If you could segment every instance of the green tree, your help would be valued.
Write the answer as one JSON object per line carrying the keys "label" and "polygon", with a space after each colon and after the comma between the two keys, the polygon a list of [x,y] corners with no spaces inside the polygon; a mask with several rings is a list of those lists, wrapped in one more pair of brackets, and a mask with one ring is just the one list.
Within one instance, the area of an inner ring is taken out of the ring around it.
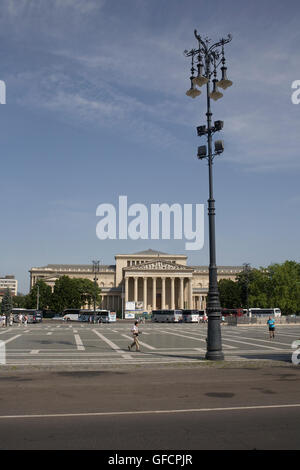
{"label": "green tree", "polygon": [[78,278],[73,280],[80,294],[81,300],[81,306],[85,306],[87,304],[89,308],[94,305],[94,297],[96,302],[96,306],[100,305],[101,299],[101,290],[98,285],[95,285],[95,283],[88,279]]}
{"label": "green tree", "polygon": [[270,306],[275,307],[279,307],[284,314],[300,313],[300,263],[293,261],[286,261],[282,264],[273,264],[268,267],[271,285],[270,298]]}
{"label": "green tree", "polygon": [[20,294],[15,296],[12,299],[13,304],[13,308],[26,308],[26,304],[27,296],[25,295]]}
{"label": "green tree", "polygon": [[10,289],[6,289],[4,295],[2,299],[1,308],[1,312],[3,313],[7,316],[11,313],[13,306],[12,295]]}
{"label": "green tree", "polygon": [[79,309],[81,306],[81,295],[79,290],[78,285],[74,280],[69,277],[65,275],[56,280],[51,298],[50,307],[53,311],[60,312],[67,308],[72,308]]}
{"label": "green tree", "polygon": [[241,305],[241,292],[240,285],[232,280],[226,279],[221,279],[218,283],[218,287],[219,291],[220,301],[222,308],[230,308],[228,309],[239,308]]}
{"label": "green tree", "polygon": [[267,268],[251,269],[249,273],[241,272],[237,277],[241,287],[242,297],[242,304],[245,308],[245,294],[246,276],[248,276],[248,285],[249,307],[268,308],[274,308],[279,307],[283,314],[300,313],[300,264],[294,261],[286,261],[281,264],[270,264]]}
{"label": "green tree", "polygon": [[26,296],[25,303],[26,308],[32,309],[37,308],[37,300],[39,296],[39,300],[38,304],[40,310],[48,309],[51,302],[52,291],[50,286],[46,284],[44,280],[38,280],[32,288],[29,294]]}
{"label": "green tree", "polygon": [[268,307],[269,303],[270,291],[270,282],[268,270],[265,268],[260,268],[258,269],[252,269],[248,272],[243,271],[239,273],[237,277],[241,292],[241,299],[242,307],[245,308],[247,307],[247,292],[248,294],[248,307],[255,307],[259,308]]}

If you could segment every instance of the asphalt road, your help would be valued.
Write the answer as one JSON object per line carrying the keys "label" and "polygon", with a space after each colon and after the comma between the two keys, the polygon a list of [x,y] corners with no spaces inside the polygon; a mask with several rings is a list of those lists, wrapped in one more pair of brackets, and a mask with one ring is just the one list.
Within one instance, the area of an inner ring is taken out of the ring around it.
{"label": "asphalt road", "polygon": [[6,371],[0,371],[0,449],[82,449],[137,450],[248,449],[300,449],[300,368],[296,366],[261,366],[253,364],[232,366],[147,368],[137,366],[126,369],[108,370]]}

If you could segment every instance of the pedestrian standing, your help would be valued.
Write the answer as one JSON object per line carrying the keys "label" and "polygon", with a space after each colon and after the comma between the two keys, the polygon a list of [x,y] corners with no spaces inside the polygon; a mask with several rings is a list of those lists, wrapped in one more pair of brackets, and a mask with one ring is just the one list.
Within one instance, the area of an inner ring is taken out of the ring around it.
{"label": "pedestrian standing", "polygon": [[23,315],[20,313],[18,316],[19,326],[18,324],[19,328],[22,324],[23,319]]}
{"label": "pedestrian standing", "polygon": [[273,318],[269,317],[269,321],[268,319],[267,323],[269,327],[269,331],[270,339],[275,339],[275,320]]}
{"label": "pedestrian standing", "polygon": [[136,351],[140,351],[140,347],[138,339],[139,332],[138,325],[138,321],[135,321],[135,322],[131,330],[131,332],[133,336],[133,342],[129,347],[128,345],[128,350],[131,351],[131,349],[135,344],[136,350]]}
{"label": "pedestrian standing", "polygon": [[10,314],[9,319],[9,326],[12,326],[13,324],[13,316],[14,315]]}
{"label": "pedestrian standing", "polygon": [[24,325],[27,326],[28,318],[28,317],[26,314],[24,317]]}

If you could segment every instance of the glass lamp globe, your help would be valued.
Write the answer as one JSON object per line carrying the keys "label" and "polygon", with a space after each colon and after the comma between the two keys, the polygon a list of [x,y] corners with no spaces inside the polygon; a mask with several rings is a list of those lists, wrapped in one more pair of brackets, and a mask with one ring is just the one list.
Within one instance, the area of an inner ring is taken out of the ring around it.
{"label": "glass lamp globe", "polygon": [[226,72],[227,68],[226,67],[222,67],[222,76],[221,80],[217,82],[217,86],[220,87],[225,90],[233,84],[233,82],[229,80],[228,80]]}
{"label": "glass lamp globe", "polygon": [[215,101],[216,101],[222,97],[223,95],[218,89],[216,84],[217,80],[212,81],[214,82],[213,87],[213,91],[208,95]]}
{"label": "glass lamp globe", "polygon": [[205,76],[201,75],[199,75],[193,79],[193,84],[196,85],[200,87],[202,86],[208,82],[208,80]]}
{"label": "glass lamp globe", "polygon": [[186,95],[192,97],[190,98],[195,98],[201,94],[201,91],[196,89],[197,88],[190,88],[186,93]]}

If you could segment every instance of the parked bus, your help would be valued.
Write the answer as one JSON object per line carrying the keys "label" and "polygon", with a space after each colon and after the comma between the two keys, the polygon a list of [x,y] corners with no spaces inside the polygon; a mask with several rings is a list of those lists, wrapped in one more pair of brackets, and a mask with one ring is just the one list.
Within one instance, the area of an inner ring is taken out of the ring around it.
{"label": "parked bus", "polygon": [[201,317],[202,319],[204,315],[204,310],[198,311],[200,310],[184,310],[182,311],[183,317],[183,322],[190,323],[190,322],[199,323]]}
{"label": "parked bus", "polygon": [[62,316],[63,320],[68,321],[79,321],[79,319],[80,309],[66,309],[62,312]]}
{"label": "parked bus", "polygon": [[37,323],[42,322],[43,317],[41,311],[34,309],[17,308],[13,308],[12,310],[13,320],[15,322],[20,322],[18,317],[21,313],[23,316],[23,322],[25,314],[28,318],[28,323]]}
{"label": "parked bus", "polygon": [[250,308],[249,311],[249,317],[267,317],[271,316],[276,317],[281,317],[281,310],[278,308]]}
{"label": "parked bus", "polygon": [[225,308],[221,309],[221,315],[225,317],[229,316],[240,317],[244,316],[244,311],[242,308],[230,309]]}
{"label": "parked bus", "polygon": [[152,322],[165,322],[169,323],[180,322],[183,320],[183,314],[182,310],[153,310],[152,313]]}
{"label": "parked bus", "polygon": [[[96,309],[95,313],[94,310],[90,310],[82,309],[80,312],[79,317],[79,321],[89,322],[91,318],[92,322],[94,320],[98,323],[107,323],[116,322],[116,313],[108,310],[104,310]],[[96,314],[94,319],[94,313]]]}

